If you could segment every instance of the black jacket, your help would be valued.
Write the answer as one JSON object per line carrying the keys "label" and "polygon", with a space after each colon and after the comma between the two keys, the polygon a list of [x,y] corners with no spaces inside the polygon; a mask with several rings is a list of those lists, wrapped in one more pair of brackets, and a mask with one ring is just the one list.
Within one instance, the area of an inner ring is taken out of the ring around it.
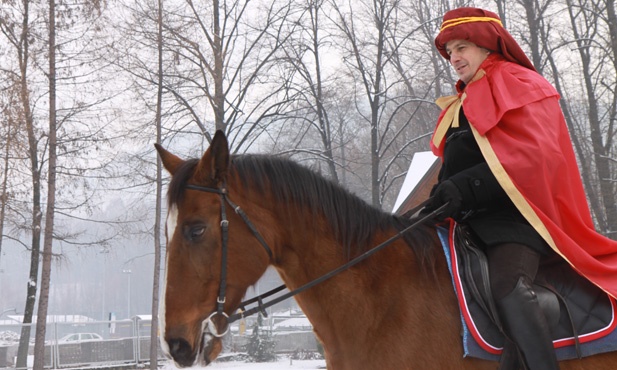
{"label": "black jacket", "polygon": [[443,163],[438,178],[438,184],[446,180],[452,180],[462,194],[465,215],[461,222],[468,224],[481,240],[488,246],[505,243],[518,243],[527,245],[544,254],[548,253],[549,247],[535,230],[529,224],[509,198],[491,171],[480,150],[471,130],[467,119],[462,108],[459,115],[459,127],[455,128],[451,127],[446,134],[446,139],[443,156]]}

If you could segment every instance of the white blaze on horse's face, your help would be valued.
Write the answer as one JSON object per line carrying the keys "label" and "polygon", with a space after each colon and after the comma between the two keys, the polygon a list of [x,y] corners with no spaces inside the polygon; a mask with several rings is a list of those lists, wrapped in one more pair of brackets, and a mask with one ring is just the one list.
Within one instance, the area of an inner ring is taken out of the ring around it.
{"label": "white blaze on horse's face", "polygon": [[[165,263],[165,270],[162,289],[161,290],[161,294],[159,300],[159,316],[160,342],[162,351],[168,356],[170,356],[170,352],[168,344],[165,339],[165,301],[167,278],[167,273],[169,269],[167,256],[166,252]],[[169,245],[169,241],[173,235],[177,226],[178,214],[178,208],[174,205],[169,209],[166,224],[166,245]]]}

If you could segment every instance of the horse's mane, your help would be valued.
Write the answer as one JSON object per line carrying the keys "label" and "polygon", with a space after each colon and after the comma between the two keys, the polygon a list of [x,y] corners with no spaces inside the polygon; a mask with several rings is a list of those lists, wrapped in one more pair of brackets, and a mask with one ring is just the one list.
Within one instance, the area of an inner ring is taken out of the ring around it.
{"label": "horse's mane", "polygon": [[[377,231],[392,228],[400,231],[411,224],[410,220],[382,211],[364,201],[341,186],[309,169],[291,160],[274,155],[233,155],[230,174],[238,177],[247,191],[254,191],[258,194],[269,194],[282,206],[281,211],[293,212],[293,205],[318,217],[323,215],[336,238],[345,246],[347,257],[351,258],[375,245],[370,244]],[[430,248],[433,242],[429,226],[420,225],[412,231],[405,234],[403,238],[421,260],[432,259]],[[170,205],[179,202],[183,196],[185,185],[193,173],[198,159],[187,160],[175,173],[169,186],[168,199]],[[290,213],[290,217],[296,216]]]}

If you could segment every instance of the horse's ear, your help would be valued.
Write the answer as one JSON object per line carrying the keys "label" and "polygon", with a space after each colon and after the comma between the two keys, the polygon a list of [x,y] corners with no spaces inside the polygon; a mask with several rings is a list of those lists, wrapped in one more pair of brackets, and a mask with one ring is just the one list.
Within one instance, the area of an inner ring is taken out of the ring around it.
{"label": "horse's ear", "polygon": [[230,158],[228,142],[226,137],[222,130],[217,130],[211,142],[210,146],[203,155],[198,165],[194,175],[195,180],[201,183],[207,182],[213,180],[219,181],[219,182],[224,180],[229,166]]}
{"label": "horse's ear", "polygon": [[155,143],[154,145],[159,154],[163,165],[166,170],[173,176],[182,163],[185,161],[171,153],[165,149],[159,144]]}

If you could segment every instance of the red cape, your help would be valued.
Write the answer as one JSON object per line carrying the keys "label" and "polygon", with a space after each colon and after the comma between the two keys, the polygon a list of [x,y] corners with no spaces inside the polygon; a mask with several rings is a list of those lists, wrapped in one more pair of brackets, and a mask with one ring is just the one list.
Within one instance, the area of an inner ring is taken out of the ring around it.
{"label": "red cape", "polygon": [[[581,274],[611,295],[617,298],[617,242],[596,232],[588,206],[587,201],[567,127],[558,102],[559,95],[550,83],[537,73],[515,63],[509,62],[497,54],[491,54],[480,67],[486,73],[483,77],[469,84],[464,91],[463,108],[487,163],[506,192],[520,211],[553,249],[565,259]],[[432,150],[438,157],[443,155],[443,141],[437,146],[431,141]],[[442,120],[447,109],[443,110],[438,122]]]}

